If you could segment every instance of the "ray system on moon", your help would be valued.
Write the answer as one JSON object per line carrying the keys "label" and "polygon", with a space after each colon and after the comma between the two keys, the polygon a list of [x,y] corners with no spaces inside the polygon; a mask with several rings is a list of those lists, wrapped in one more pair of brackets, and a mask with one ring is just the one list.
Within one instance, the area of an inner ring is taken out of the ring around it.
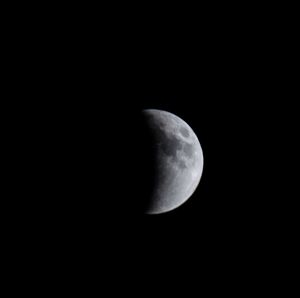
{"label": "ray system on moon", "polygon": [[196,135],[187,123],[175,115],[165,111],[150,109],[141,111],[151,135],[151,150],[153,154],[154,169],[153,173],[154,175],[153,186],[145,209],[145,213],[150,214],[158,214],[170,211],[182,205],[195,191],[200,181],[203,169],[203,155],[201,146]]}

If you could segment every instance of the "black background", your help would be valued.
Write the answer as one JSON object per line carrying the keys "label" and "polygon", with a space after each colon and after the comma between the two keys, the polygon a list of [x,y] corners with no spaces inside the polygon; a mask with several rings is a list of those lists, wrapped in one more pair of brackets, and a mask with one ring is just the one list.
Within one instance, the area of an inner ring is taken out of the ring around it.
{"label": "black background", "polygon": [[[233,257],[254,250],[256,241],[265,241],[273,234],[269,227],[270,213],[276,202],[266,196],[269,177],[264,176],[268,161],[264,152],[266,143],[265,122],[270,120],[264,101],[266,85],[271,83],[263,77],[249,59],[250,53],[222,50],[222,57],[216,52],[201,48],[199,52],[201,63],[194,60],[196,53],[186,61],[178,61],[178,56],[167,52],[153,56],[149,50],[140,56],[132,53],[125,57],[131,62],[125,63],[110,53],[103,57],[104,63],[94,65],[94,59],[88,62],[88,67],[79,66],[75,71],[59,74],[61,66],[52,73],[53,77],[47,84],[50,92],[47,104],[43,103],[49,122],[48,132],[54,135],[46,141],[46,163],[50,165],[46,183],[49,187],[41,189],[51,207],[43,204],[48,215],[50,232],[54,227],[58,237],[68,245],[76,238],[94,248],[108,245],[108,249],[123,250],[127,245],[130,251],[138,246],[146,254],[162,250],[166,258],[171,260],[177,255],[191,257],[191,262],[223,259],[219,254]],[[196,132],[203,148],[204,156],[204,170],[200,184],[193,196],[181,207],[167,214],[152,216],[140,214],[138,208],[144,194],[143,179],[151,178],[142,164],[148,162],[139,150],[143,132],[139,128],[139,112],[144,108],[154,108],[170,111],[185,120]],[[201,259],[202,254],[208,254],[208,259]],[[189,53],[183,53],[180,58],[188,57]],[[260,80],[264,80],[264,88],[260,84]],[[57,61],[64,63],[64,58]]]}
{"label": "black background", "polygon": [[[284,143],[282,122],[287,110],[282,101],[287,89],[279,75],[283,62],[278,60],[278,36],[281,26],[271,25],[258,15],[256,21],[244,11],[233,18],[220,11],[184,19],[174,16],[176,21],[153,27],[154,20],[145,21],[145,26],[139,26],[142,21],[111,22],[95,16],[83,22],[77,18],[71,23],[64,13],[58,25],[53,27],[53,20],[40,27],[40,21],[32,23],[32,28],[19,27],[21,52],[16,50],[15,58],[20,69],[17,74],[25,82],[16,87],[26,100],[13,103],[25,120],[19,129],[25,136],[20,145],[27,149],[19,152],[31,170],[24,173],[28,179],[22,189],[28,194],[28,199],[19,203],[20,210],[30,210],[24,215],[27,226],[19,227],[26,235],[24,243],[37,243],[33,250],[35,254],[47,255],[48,262],[77,273],[78,268],[88,266],[91,274],[103,265],[107,275],[113,277],[115,268],[125,276],[131,268],[143,277],[153,269],[155,273],[153,283],[165,283],[164,274],[172,276],[172,270],[179,280],[196,272],[212,285],[218,274],[225,283],[227,279],[243,280],[239,273],[251,268],[255,273],[276,267],[274,247],[278,246],[278,234],[282,233],[286,212],[282,205],[281,187],[283,183],[277,172],[283,161],[280,157],[280,150]],[[142,166],[147,163],[140,148],[144,136],[139,121],[139,112],[145,108],[162,109],[173,113],[185,120],[195,131],[202,146],[204,157],[203,175],[198,188],[190,199],[179,208],[166,214],[149,216],[139,212],[139,205],[144,193],[143,183],[149,176]]]}

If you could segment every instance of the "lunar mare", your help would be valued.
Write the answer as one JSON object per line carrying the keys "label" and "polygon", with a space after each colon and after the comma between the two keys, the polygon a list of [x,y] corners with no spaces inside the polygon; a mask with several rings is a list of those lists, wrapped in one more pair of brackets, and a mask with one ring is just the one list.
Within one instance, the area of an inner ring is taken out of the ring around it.
{"label": "lunar mare", "polygon": [[142,111],[148,126],[153,135],[154,149],[156,158],[155,171],[155,184],[150,202],[145,213],[152,214],[156,214],[170,211],[181,205],[193,194],[199,183],[202,175],[203,167],[203,154],[201,146],[196,135],[190,126],[184,121],[172,113],[159,110],[150,109]]}

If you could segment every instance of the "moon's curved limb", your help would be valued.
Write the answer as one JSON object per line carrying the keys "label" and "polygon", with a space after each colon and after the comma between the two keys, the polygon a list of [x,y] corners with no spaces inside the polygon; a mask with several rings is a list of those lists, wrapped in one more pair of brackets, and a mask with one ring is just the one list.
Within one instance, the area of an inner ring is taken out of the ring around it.
{"label": "moon's curved limb", "polygon": [[203,154],[201,146],[195,133],[187,123],[175,115],[165,111],[151,109],[143,110],[143,114],[149,127],[152,132],[154,137],[156,161],[156,182],[152,197],[145,213],[151,214],[155,214],[167,212],[176,208],[182,204],[193,194],[199,183],[202,175],[203,167]]}

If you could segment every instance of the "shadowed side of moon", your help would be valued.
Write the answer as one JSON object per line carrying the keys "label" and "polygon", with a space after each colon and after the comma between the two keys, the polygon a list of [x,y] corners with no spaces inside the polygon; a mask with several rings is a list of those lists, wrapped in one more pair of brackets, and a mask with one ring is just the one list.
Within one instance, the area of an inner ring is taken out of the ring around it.
{"label": "shadowed side of moon", "polygon": [[142,114],[146,139],[144,143],[146,147],[142,149],[147,151],[149,164],[148,165],[149,174],[148,179],[148,194],[143,207],[145,213],[152,214],[157,214],[167,212],[176,208],[185,202],[194,192],[201,178],[203,166],[203,156],[201,147],[197,137],[191,128],[180,118],[168,112],[157,110],[144,110]]}

